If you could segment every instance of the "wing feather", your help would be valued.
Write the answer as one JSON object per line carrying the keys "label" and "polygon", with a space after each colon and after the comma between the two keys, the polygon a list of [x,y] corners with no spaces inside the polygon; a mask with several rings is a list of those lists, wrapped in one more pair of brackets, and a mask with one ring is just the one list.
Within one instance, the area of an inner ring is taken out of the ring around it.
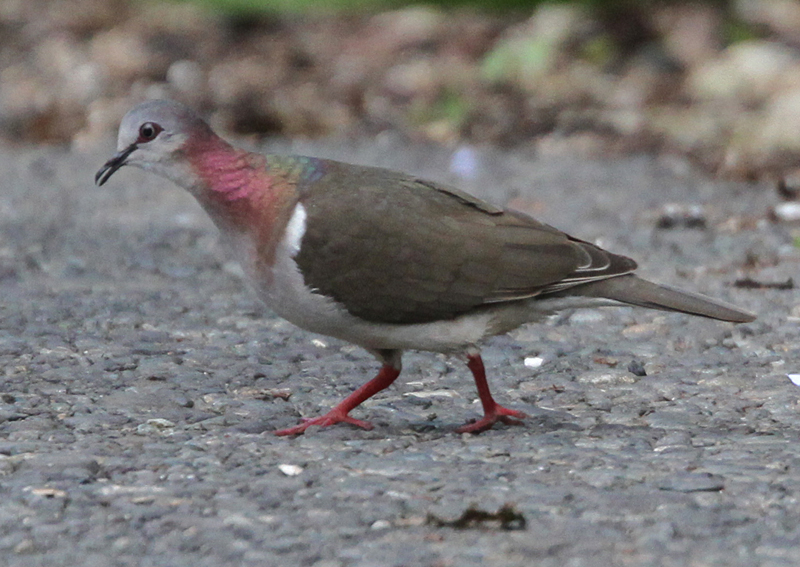
{"label": "wing feather", "polygon": [[402,324],[419,323],[457,317],[486,305],[524,299],[631,272],[635,267],[633,260],[605,252],[594,245],[572,238],[556,229],[516,211],[504,211],[453,188],[443,186],[380,168],[359,168],[357,176],[345,163],[325,162],[325,175],[300,190],[300,198],[307,212],[306,230],[296,260],[307,286],[335,299],[354,315],[370,321]]}

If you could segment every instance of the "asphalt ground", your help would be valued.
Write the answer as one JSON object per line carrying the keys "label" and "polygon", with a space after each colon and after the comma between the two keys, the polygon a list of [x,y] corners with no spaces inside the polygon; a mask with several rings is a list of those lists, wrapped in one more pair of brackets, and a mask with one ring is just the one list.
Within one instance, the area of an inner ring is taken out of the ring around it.
{"label": "asphalt ground", "polygon": [[114,148],[81,155],[62,148],[0,147],[0,361],[3,374],[0,411],[0,565],[160,566],[283,565],[316,566],[510,566],[797,565],[800,552],[800,390],[787,376],[800,373],[800,299],[795,289],[746,289],[733,284],[744,276],[765,283],[782,283],[800,273],[795,228],[768,220],[777,198],[771,185],[713,182],[679,160],[641,156],[609,161],[554,150],[551,155],[411,146],[395,138],[361,142],[273,143],[272,148],[402,169],[462,187],[497,204],[510,203],[566,231],[637,259],[646,277],[733,301],[760,314],[757,322],[737,325],[633,308],[574,311],[487,342],[482,352],[497,401],[532,415],[521,427],[500,426],[478,436],[454,434],[453,429],[481,412],[465,361],[427,353],[406,353],[400,380],[353,413],[374,423],[372,432],[341,426],[286,439],[269,433],[326,410],[377,372],[376,362],[360,348],[298,330],[261,306],[217,247],[215,229],[189,196],[167,182],[126,167],[101,189],[93,186],[93,175]]}

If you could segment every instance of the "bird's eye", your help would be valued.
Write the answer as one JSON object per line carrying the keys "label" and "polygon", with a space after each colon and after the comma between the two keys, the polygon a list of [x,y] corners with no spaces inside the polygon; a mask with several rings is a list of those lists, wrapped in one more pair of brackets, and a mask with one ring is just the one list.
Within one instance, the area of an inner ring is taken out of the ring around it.
{"label": "bird's eye", "polygon": [[163,129],[159,124],[152,122],[146,122],[141,125],[139,131],[139,139],[136,141],[139,143],[152,141]]}

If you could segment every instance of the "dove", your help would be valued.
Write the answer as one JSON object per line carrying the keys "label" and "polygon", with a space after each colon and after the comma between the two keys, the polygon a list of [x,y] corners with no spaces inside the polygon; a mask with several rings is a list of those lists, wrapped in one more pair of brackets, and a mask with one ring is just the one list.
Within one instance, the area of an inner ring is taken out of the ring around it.
{"label": "dove", "polygon": [[153,100],[136,106],[121,119],[116,154],[96,173],[95,182],[102,186],[121,166],[135,166],[170,180],[192,194],[216,225],[227,253],[237,260],[259,297],[275,314],[308,331],[332,337],[363,347],[381,362],[379,373],[326,413],[274,433],[278,435],[299,435],[309,427],[347,423],[369,430],[373,425],[349,415],[358,405],[391,385],[402,372],[401,355],[406,349],[463,355],[475,381],[484,416],[455,429],[461,433],[479,433],[499,422],[517,426],[527,415],[498,404],[491,393],[480,351],[482,340],[543,319],[565,308],[629,305],[688,314],[737,323],[752,321],[756,316],[725,302],[651,282],[634,275],[636,261],[574,237],[515,210],[496,207],[454,187],[388,169],[361,166],[313,157],[254,153],[237,148],[217,135],[193,110],[175,101]]}

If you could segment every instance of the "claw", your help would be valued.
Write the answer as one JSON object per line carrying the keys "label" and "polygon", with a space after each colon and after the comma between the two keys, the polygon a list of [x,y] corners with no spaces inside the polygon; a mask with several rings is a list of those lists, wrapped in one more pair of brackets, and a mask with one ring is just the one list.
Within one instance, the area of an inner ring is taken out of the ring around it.
{"label": "claw", "polygon": [[293,427],[275,431],[274,434],[278,436],[298,435],[302,434],[311,426],[327,427],[339,423],[348,423],[369,431],[374,427],[368,422],[349,417],[349,412],[371,396],[388,387],[401,374],[399,369],[387,363],[382,368],[378,375],[358,389],[326,414],[316,418],[304,418],[302,423]]}
{"label": "claw", "polygon": [[306,429],[312,426],[328,427],[338,423],[347,423],[368,430],[374,429],[371,423],[353,418],[346,413],[338,412],[335,409],[322,416],[315,418],[302,418],[303,423],[293,427],[275,431],[274,434],[278,436],[300,435],[304,433]]}
{"label": "claw", "polygon": [[513,410],[496,405],[495,411],[486,415],[482,418],[473,422],[466,424],[454,430],[458,433],[479,433],[489,429],[498,421],[508,425],[524,425],[522,419],[528,416],[524,413],[516,410]]}

